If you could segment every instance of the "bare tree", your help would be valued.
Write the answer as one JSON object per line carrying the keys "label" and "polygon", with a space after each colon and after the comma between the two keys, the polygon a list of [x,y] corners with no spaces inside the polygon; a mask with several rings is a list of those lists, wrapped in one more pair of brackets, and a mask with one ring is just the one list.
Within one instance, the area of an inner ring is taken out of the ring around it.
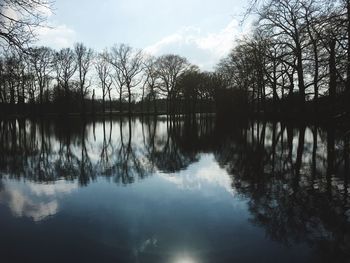
{"label": "bare tree", "polygon": [[103,113],[105,113],[105,99],[108,93],[109,96],[110,106],[110,114],[111,112],[111,88],[112,84],[111,71],[110,65],[106,59],[106,52],[105,52],[101,54],[98,54],[96,61],[95,66],[99,80],[101,85],[102,93]]}
{"label": "bare tree", "polygon": [[88,48],[82,43],[77,43],[74,48],[76,60],[76,64],[79,77],[79,89],[81,104],[81,112],[86,113],[85,97],[88,93],[88,89],[91,85],[91,81],[88,85],[87,82],[87,75],[91,65],[93,56],[93,50],[89,48]]}
{"label": "bare tree", "polygon": [[14,47],[24,51],[28,44],[35,39],[35,29],[43,25],[47,17],[47,15],[51,10],[52,2],[47,0],[0,0],[0,46],[6,49],[9,47]]}
{"label": "bare tree", "polygon": [[109,57],[109,61],[115,69],[118,82],[120,89],[120,103],[122,103],[121,99],[122,93],[122,87],[125,85],[128,95],[128,113],[131,114],[132,90],[136,87],[141,83],[141,79],[140,74],[141,73],[143,64],[142,61],[143,60],[142,51],[135,50],[129,46],[124,44],[122,44],[113,46]]}
{"label": "bare tree", "polygon": [[64,92],[65,102],[66,106],[65,111],[68,111],[70,106],[69,102],[70,98],[70,82],[77,69],[75,54],[73,50],[69,48],[64,48],[55,54],[54,65],[56,72],[57,83],[59,88],[63,88]]}
{"label": "bare tree", "polygon": [[[115,61],[113,57],[112,52],[104,52],[103,55],[105,60],[109,62],[113,67],[114,71],[114,74],[110,75],[112,76],[112,83],[114,83],[117,92],[119,96],[119,112],[122,113],[123,111],[123,101],[124,93],[125,79],[122,73],[117,67],[113,66],[112,61]],[[112,110],[111,103],[111,99],[110,101],[110,114]],[[109,95],[110,97],[110,92]]]}
{"label": "bare tree", "polygon": [[152,56],[151,56],[146,59],[145,58],[144,67],[144,83],[142,89],[142,99],[141,97],[142,109],[145,96],[147,96],[148,100],[148,110],[149,108],[150,100],[153,99],[154,111],[157,112],[157,107],[156,103],[157,95],[157,90],[159,86],[159,75],[157,71],[157,67],[156,58]]}
{"label": "bare tree", "polygon": [[291,51],[295,55],[296,61],[295,67],[297,74],[298,80],[299,94],[303,102],[305,99],[305,91],[306,87],[304,75],[305,67],[305,56],[304,52],[307,44],[305,40],[305,37],[307,30],[302,12],[303,8],[299,0],[294,0],[290,1],[286,0],[277,1],[273,0],[263,6],[261,13],[260,14],[262,25],[269,30],[272,30],[274,38],[278,38],[279,42],[287,45]]}
{"label": "bare tree", "polygon": [[15,103],[19,101],[21,99],[15,95],[20,93],[18,91],[20,87],[21,81],[21,77],[22,69],[21,60],[19,55],[13,52],[7,54],[5,58],[4,69],[4,78],[5,90],[6,94],[4,94],[6,99],[10,104],[11,106],[11,110],[14,110],[14,107]]}
{"label": "bare tree", "polygon": [[188,68],[189,64],[186,58],[176,55],[168,54],[170,55],[163,55],[157,59],[157,71],[162,82],[159,88],[165,95],[167,99],[167,112],[173,114],[174,108],[173,101],[176,96],[176,87],[179,76]]}
{"label": "bare tree", "polygon": [[43,101],[44,89],[47,85],[47,83],[49,80],[49,75],[52,69],[52,57],[53,53],[51,49],[46,47],[37,47],[39,48],[35,48],[31,49],[30,54],[31,52],[30,60],[35,70],[35,74],[39,89],[39,99],[40,105],[43,105]]}

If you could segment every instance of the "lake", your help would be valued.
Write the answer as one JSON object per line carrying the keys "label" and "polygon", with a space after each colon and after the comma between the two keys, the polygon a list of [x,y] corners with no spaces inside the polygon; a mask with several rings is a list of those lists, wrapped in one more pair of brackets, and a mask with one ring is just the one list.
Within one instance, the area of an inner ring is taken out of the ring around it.
{"label": "lake", "polygon": [[275,122],[218,120],[213,115],[194,119],[180,118],[170,121],[161,116],[156,118],[104,119],[83,121],[79,119],[55,120],[33,120],[17,119],[0,121],[0,262],[158,262],[181,263],[220,262],[350,262],[350,204],[349,189],[350,133],[333,125],[323,127]]}

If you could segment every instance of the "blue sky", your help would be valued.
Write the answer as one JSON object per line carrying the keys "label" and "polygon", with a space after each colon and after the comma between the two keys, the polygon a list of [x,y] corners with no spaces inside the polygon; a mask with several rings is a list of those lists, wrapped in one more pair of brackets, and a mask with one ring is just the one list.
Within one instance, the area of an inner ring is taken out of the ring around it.
{"label": "blue sky", "polygon": [[173,53],[185,56],[193,63],[198,65],[203,69],[211,70],[221,57],[227,54],[232,47],[234,39],[240,36],[250,28],[246,25],[243,29],[239,24],[239,15],[244,12],[246,1],[238,0],[219,0],[215,1],[185,0],[78,0],[55,0],[54,13],[50,15],[48,23],[53,27],[39,30],[39,44],[46,45],[56,48],[71,46],[76,42],[83,42],[96,50],[101,50],[116,43],[125,43],[155,55],[159,55],[167,53]]}

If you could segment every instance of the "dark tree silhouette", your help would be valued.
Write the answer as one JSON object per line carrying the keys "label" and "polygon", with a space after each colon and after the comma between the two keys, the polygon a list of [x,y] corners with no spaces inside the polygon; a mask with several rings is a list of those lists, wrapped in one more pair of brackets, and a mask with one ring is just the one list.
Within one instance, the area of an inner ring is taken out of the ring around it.
{"label": "dark tree silhouette", "polygon": [[35,29],[43,25],[49,12],[51,12],[52,1],[42,0],[2,0],[0,3],[0,46],[6,50],[10,47],[14,47],[21,50],[25,50],[29,43],[33,42],[35,38]]}

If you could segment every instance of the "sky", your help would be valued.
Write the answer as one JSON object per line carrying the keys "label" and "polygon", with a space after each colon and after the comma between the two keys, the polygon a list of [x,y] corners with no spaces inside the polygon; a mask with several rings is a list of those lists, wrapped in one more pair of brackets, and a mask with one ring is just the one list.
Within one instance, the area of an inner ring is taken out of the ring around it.
{"label": "sky", "polygon": [[246,1],[242,0],[140,0],[55,0],[53,13],[49,13],[48,23],[50,28],[39,28],[39,45],[46,45],[57,49],[72,46],[77,42],[82,42],[98,51],[118,43],[124,43],[156,56],[170,53],[187,57],[190,62],[197,65],[204,70],[212,70],[217,62],[232,49],[234,40],[249,31],[249,22],[242,27],[239,22],[246,6]]}

